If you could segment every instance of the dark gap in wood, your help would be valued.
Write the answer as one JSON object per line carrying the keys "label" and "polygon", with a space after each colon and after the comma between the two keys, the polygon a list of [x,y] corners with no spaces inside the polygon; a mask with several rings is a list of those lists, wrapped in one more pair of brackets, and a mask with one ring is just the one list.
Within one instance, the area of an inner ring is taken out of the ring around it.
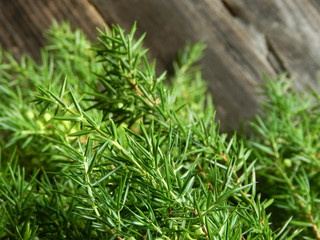
{"label": "dark gap in wood", "polygon": [[290,73],[286,67],[283,61],[279,55],[277,51],[274,47],[272,43],[268,37],[266,36],[265,38],[268,51],[268,54],[267,59],[270,64],[274,70],[277,74],[281,74],[284,72],[285,72],[289,75],[287,76],[290,77]]}
{"label": "dark gap in wood", "polygon": [[231,16],[239,18],[238,17],[238,16],[230,4],[225,0],[221,0],[221,1],[223,5],[227,11],[228,12],[229,12]]}

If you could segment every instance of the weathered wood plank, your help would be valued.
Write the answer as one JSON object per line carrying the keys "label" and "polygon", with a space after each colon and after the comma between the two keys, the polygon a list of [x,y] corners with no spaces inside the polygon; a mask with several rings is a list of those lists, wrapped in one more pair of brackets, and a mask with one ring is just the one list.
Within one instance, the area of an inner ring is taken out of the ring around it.
{"label": "weathered wood plank", "polygon": [[176,50],[184,45],[187,39],[193,42],[203,39],[207,42],[208,48],[203,62],[205,78],[210,82],[210,90],[213,94],[218,113],[218,118],[225,124],[236,127],[240,119],[249,119],[256,110],[258,98],[256,85],[265,82],[261,73],[265,73],[273,77],[277,74],[287,71],[294,79],[297,86],[301,87],[307,84],[315,86],[315,80],[319,73],[320,66],[318,46],[320,42],[318,33],[311,30],[320,27],[319,16],[319,2],[307,0],[300,1],[254,0],[178,0],[156,1],[141,0],[137,1],[113,0],[92,0],[93,5],[100,8],[102,15],[108,22],[122,25],[129,29],[133,22],[137,20],[140,33],[147,32],[146,45],[150,48],[153,55],[159,59],[163,66],[168,67],[168,63],[173,60]]}
{"label": "weathered wood plank", "polygon": [[39,48],[45,44],[44,31],[51,25],[53,20],[57,20],[59,22],[68,20],[73,28],[82,28],[91,40],[95,40],[97,36],[96,27],[101,27],[105,24],[103,19],[94,7],[86,0],[59,0],[55,1],[47,0],[0,0],[0,43],[4,49],[12,49],[14,55],[17,59],[24,53],[30,54],[32,56],[36,59],[40,59]]}
{"label": "weathered wood plank", "polygon": [[288,72],[293,78],[297,86],[301,88],[307,83],[316,88],[316,81],[320,76],[320,33],[319,29],[320,25],[320,2],[315,0],[285,0],[281,1],[275,0],[265,1],[262,5],[260,1],[248,0],[239,1],[235,0],[225,0],[226,5],[234,14],[234,16],[247,25],[251,25],[265,36],[270,53],[274,55],[275,59],[271,60],[271,64],[278,64],[273,60],[277,60],[281,66],[282,70]]}
{"label": "weathered wood plank", "polygon": [[[119,23],[127,28],[137,19],[140,33],[147,31],[146,44],[154,55],[167,67],[168,59],[173,60],[178,49],[184,46],[187,40],[196,41],[203,39],[207,42],[208,48],[203,62],[205,77],[210,83],[210,89],[213,94],[218,113],[218,117],[222,122],[234,126],[238,124],[239,118],[248,119],[255,111],[257,106],[254,94],[255,84],[262,81],[261,73],[264,72],[270,75],[276,75],[266,58],[264,46],[260,47],[261,36],[252,34],[252,30],[244,26],[231,15],[220,1],[196,1],[186,0],[164,1],[151,1],[145,0],[135,1],[131,4],[123,0],[107,0],[109,8],[101,9],[107,21],[111,23]],[[91,1],[97,6],[102,5],[102,0]]]}

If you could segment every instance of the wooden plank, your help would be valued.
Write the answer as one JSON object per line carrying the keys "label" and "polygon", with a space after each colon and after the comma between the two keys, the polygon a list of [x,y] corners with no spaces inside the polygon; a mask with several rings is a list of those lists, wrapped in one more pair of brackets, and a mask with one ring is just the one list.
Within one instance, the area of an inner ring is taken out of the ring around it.
{"label": "wooden plank", "polygon": [[271,0],[200,0],[171,0],[163,1],[135,0],[130,2],[123,0],[92,0],[93,4],[98,8],[108,23],[120,24],[128,29],[136,19],[137,20],[139,33],[147,32],[146,45],[160,62],[161,68],[167,68],[174,58],[176,50],[184,46],[187,40],[196,41],[203,39],[209,45],[203,62],[204,76],[208,80],[217,110],[217,115],[224,125],[238,126],[239,119],[244,120],[250,118],[256,112],[258,99],[257,92],[257,84],[264,83],[263,72],[272,77],[286,71],[294,78],[296,85],[300,88],[309,83],[315,88],[315,81],[319,73],[320,65],[318,44],[320,43],[318,32],[312,32],[311,29],[319,29],[319,1],[313,0],[287,0],[283,1]]}
{"label": "wooden plank", "polygon": [[27,53],[36,59],[40,59],[39,50],[45,43],[44,32],[51,24],[54,19],[59,22],[68,20],[73,28],[83,28],[89,39],[94,40],[96,39],[97,35],[96,27],[102,27],[105,23],[101,16],[93,6],[86,0],[59,0],[55,1],[47,0],[2,0],[0,3],[0,43],[4,49],[12,49],[13,53],[16,58],[20,58],[23,53]]}
{"label": "wooden plank", "polygon": [[218,111],[217,116],[223,123],[234,126],[238,124],[240,119],[247,119],[255,112],[257,105],[254,93],[256,83],[262,82],[261,72],[265,72],[272,76],[276,74],[264,56],[262,56],[263,50],[258,47],[261,39],[250,32],[250,30],[237,21],[227,10],[219,0],[203,1],[180,0],[170,1],[150,1],[146,0],[134,1],[129,5],[127,1],[121,0],[114,1],[92,0],[96,7],[106,2],[106,8],[100,8],[107,22],[120,24],[129,29],[134,20],[138,20],[138,29],[140,33],[147,32],[146,45],[150,48],[153,55],[159,59],[163,66],[167,67],[175,57],[176,50],[184,46],[188,39],[193,42],[203,39],[207,42],[208,46],[203,63],[204,75],[210,84],[210,90],[213,94],[214,100]]}
{"label": "wooden plank", "polygon": [[310,85],[315,88],[317,87],[316,81],[320,76],[320,33],[319,29],[320,25],[320,2],[315,0],[285,0],[281,1],[275,0],[264,1],[262,5],[260,1],[250,0],[244,0],[240,1],[234,0],[225,0],[226,5],[228,6],[229,10],[233,12],[234,16],[247,25],[251,25],[265,36],[269,48],[270,54],[273,54],[274,59],[270,59],[272,65],[282,65],[281,70],[288,72],[293,78],[297,87],[302,88],[306,85]]}

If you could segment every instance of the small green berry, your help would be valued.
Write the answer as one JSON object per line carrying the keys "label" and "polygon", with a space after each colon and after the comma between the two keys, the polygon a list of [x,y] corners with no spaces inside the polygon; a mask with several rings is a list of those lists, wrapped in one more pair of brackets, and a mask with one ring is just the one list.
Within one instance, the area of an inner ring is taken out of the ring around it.
{"label": "small green berry", "polygon": [[285,160],[284,158],[284,165],[289,168],[292,166],[292,161],[290,159],[286,158]]}
{"label": "small green berry", "polygon": [[40,130],[44,130],[45,129],[45,125],[39,120],[37,120],[36,123],[37,128]]}
{"label": "small green berry", "polygon": [[51,120],[52,116],[50,113],[45,113],[43,116],[43,117],[46,123],[47,122],[50,120]]}
{"label": "small green berry", "polygon": [[68,131],[71,127],[71,122],[69,121],[63,121],[63,126],[65,131]]}
{"label": "small green berry", "polygon": [[28,110],[26,113],[27,118],[30,119],[34,119],[34,115],[35,116],[33,112],[34,111]]}
{"label": "small green berry", "polygon": [[200,227],[195,230],[195,234],[200,235],[204,235],[205,233],[203,231],[202,227]]}

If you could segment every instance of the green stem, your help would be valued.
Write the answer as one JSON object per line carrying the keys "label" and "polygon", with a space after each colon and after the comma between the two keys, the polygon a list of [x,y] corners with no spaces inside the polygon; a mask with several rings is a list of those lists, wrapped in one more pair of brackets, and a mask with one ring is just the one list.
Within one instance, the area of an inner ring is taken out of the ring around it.
{"label": "green stem", "polygon": [[85,179],[87,183],[87,188],[88,194],[90,198],[91,204],[98,218],[100,217],[100,213],[99,213],[97,205],[95,204],[95,200],[93,194],[93,192],[91,186],[91,182],[88,171],[88,165],[86,156],[84,156],[83,161],[85,172]]}

